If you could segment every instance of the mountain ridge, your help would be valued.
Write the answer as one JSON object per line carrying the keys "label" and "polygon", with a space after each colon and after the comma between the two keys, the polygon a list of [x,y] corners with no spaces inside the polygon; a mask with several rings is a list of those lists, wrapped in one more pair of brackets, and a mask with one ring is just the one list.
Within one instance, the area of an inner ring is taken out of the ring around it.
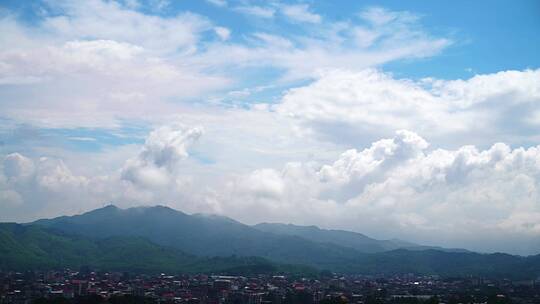
{"label": "mountain ridge", "polygon": [[324,229],[314,225],[305,226],[292,224],[272,223],[263,222],[252,226],[263,231],[289,235],[294,235],[306,238],[313,241],[323,242],[327,242],[338,245],[355,249],[362,252],[371,253],[389,251],[398,249],[421,250],[433,249],[451,252],[469,252],[469,250],[458,248],[447,248],[436,246],[431,246],[421,245],[398,239],[380,240],[369,237],[361,233],[338,229]]}
{"label": "mountain ridge", "polygon": [[[305,226],[288,223],[289,224],[264,222],[253,225],[247,225],[229,217],[217,214],[201,213],[188,214],[164,205],[143,206],[131,207],[123,209],[113,204],[109,204],[103,207],[95,209],[81,214],[70,216],[63,216],[47,219],[42,219],[26,224],[35,224],[48,226],[51,221],[61,221],[73,219],[83,216],[91,216],[104,213],[107,214],[124,212],[153,212],[172,213],[181,216],[198,218],[202,220],[207,220],[211,219],[220,221],[235,225],[254,228],[260,231],[279,235],[298,236],[308,240],[323,243],[329,243],[346,247],[350,247],[363,253],[370,253],[388,251],[402,248],[414,250],[434,249],[448,251],[467,251],[469,250],[458,248],[446,248],[438,246],[431,246],[421,245],[398,239],[379,240],[367,236],[361,233],[339,229],[324,229],[314,225]],[[337,237],[342,239],[341,241],[332,241],[330,236],[318,235],[319,239],[314,236],[310,236],[306,234],[304,229],[308,229],[324,234],[332,234],[332,237]],[[345,245],[343,239],[347,236],[349,237],[348,241],[352,241],[353,245]],[[283,227],[292,228],[293,231],[284,231]],[[303,233],[298,230],[304,230]],[[361,246],[370,246],[365,248]]]}
{"label": "mountain ridge", "polygon": [[[199,214],[190,215],[165,206],[139,207],[121,209],[115,206],[108,206],[74,216],[63,216],[51,219],[43,219],[23,225],[27,227],[37,227],[53,235],[62,235],[75,238],[79,237],[97,242],[116,238],[126,249],[117,248],[118,252],[124,251],[130,255],[134,249],[132,238],[138,238],[162,248],[170,248],[189,255],[203,258],[207,262],[214,258],[220,261],[234,255],[241,259],[256,257],[281,265],[303,265],[320,270],[328,270],[341,273],[386,274],[402,274],[406,273],[433,274],[448,276],[463,276],[474,275],[528,279],[540,277],[540,255],[525,257],[502,254],[483,254],[465,251],[446,251],[436,248],[422,247],[415,249],[401,248],[379,252],[363,252],[353,247],[362,245],[362,241],[370,242],[377,241],[359,233],[336,230],[327,230],[312,226],[307,226],[262,224],[251,226],[243,224],[227,217]],[[315,234],[302,235],[296,231],[305,231]],[[277,228],[286,231],[263,231]],[[350,244],[351,237],[357,240],[356,244]],[[139,243],[144,248],[150,248],[148,244]],[[16,246],[8,240],[6,246]]]}
{"label": "mountain ridge", "polygon": [[263,273],[282,272],[293,273],[298,272],[307,273],[316,271],[308,267],[277,264],[259,257],[232,257],[210,258],[194,256],[172,248],[160,246],[141,237],[112,237],[100,239],[96,239],[61,233],[57,231],[51,231],[39,226],[13,223],[0,223],[0,270],[45,270],[49,269],[90,267],[95,269],[142,272],[185,272],[190,273],[215,272],[241,274],[263,272]]}
{"label": "mountain ridge", "polygon": [[358,253],[354,250],[333,245],[313,242],[294,236],[283,236],[260,231],[250,226],[224,218],[194,216],[166,207],[158,206],[154,207],[132,208],[124,209],[107,207],[94,210],[80,215],[39,220],[30,224],[43,226],[55,230],[99,238],[114,236],[141,236],[163,246],[170,246],[192,254],[203,256],[260,256],[281,263],[323,265],[330,268],[344,259],[351,259],[356,257]]}

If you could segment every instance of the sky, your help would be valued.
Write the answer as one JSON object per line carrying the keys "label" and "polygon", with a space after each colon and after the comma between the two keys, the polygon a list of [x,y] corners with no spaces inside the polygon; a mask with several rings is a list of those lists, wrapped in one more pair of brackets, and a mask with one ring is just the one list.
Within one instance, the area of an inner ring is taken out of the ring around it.
{"label": "sky", "polygon": [[137,0],[0,0],[0,221],[26,222],[41,218],[77,214],[112,203],[121,207],[162,204],[189,213],[199,212],[226,215],[247,224],[279,222],[355,231],[380,239],[398,238],[423,244],[526,255],[540,253],[540,15],[539,1],[363,1]]}

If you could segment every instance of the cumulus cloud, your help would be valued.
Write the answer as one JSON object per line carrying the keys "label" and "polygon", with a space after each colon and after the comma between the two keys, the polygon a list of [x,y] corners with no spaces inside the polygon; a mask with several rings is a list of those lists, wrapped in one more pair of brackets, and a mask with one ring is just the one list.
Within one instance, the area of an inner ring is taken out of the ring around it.
{"label": "cumulus cloud", "polygon": [[[397,129],[406,129],[413,130],[439,142],[451,143],[448,138],[457,138],[466,139],[477,144],[486,145],[493,143],[494,138],[511,143],[526,143],[533,144],[537,141],[538,128],[532,122],[540,104],[540,70],[510,71],[475,76],[466,80],[447,80],[425,79],[418,81],[407,79],[398,79],[389,74],[373,69],[357,72],[334,70],[325,72],[314,82],[306,86],[289,90],[274,108],[279,113],[292,117],[313,133],[327,140],[333,141],[365,144],[369,141],[390,134]],[[515,113],[510,120],[508,113]]]}
{"label": "cumulus cloud", "polygon": [[[189,127],[179,124],[160,126],[149,134],[138,155],[128,159],[122,164],[115,164],[121,167],[118,171],[110,171],[105,175],[90,174],[84,175],[75,173],[62,159],[47,157],[31,158],[15,152],[4,156],[0,166],[2,170],[0,176],[0,197],[3,204],[10,208],[1,215],[1,220],[17,218],[21,220],[31,220],[40,217],[74,213],[98,207],[108,202],[112,202],[129,206],[140,204],[170,203],[177,200],[182,201],[187,209],[201,211],[190,206],[200,193],[193,187],[190,173],[182,171],[182,164],[189,156],[188,149],[203,133],[202,129],[197,127]],[[203,200],[199,198],[200,205],[205,208]]]}
{"label": "cumulus cloud", "polygon": [[7,155],[4,159],[3,168],[4,174],[9,181],[13,181],[24,180],[30,178],[33,174],[35,169],[32,161],[18,153],[13,153]]}
{"label": "cumulus cloud", "polygon": [[[497,144],[486,150],[479,150],[472,146],[465,146],[455,150],[429,149],[426,141],[413,132],[399,130],[394,138],[379,140],[366,149],[359,151],[355,149],[346,151],[333,163],[320,166],[307,163],[289,163],[281,170],[258,170],[229,185],[229,199],[241,197],[241,202],[227,206],[236,216],[251,222],[264,221],[286,221],[308,224],[318,223],[332,227],[339,227],[387,237],[396,236],[419,240],[428,240],[435,244],[443,239],[446,245],[467,247],[479,250],[508,250],[503,239],[526,236],[530,243],[522,242],[513,252],[532,253],[539,248],[534,242],[540,237],[538,226],[540,187],[540,147],[512,149],[504,144]],[[487,244],[484,238],[492,239],[494,235],[499,235],[499,245]]]}
{"label": "cumulus cloud", "polygon": [[99,195],[97,190],[95,194],[90,195],[92,181],[95,177],[89,178],[73,174],[62,160],[43,157],[35,160],[17,153],[5,155],[1,164],[4,178],[0,178],[0,201],[7,205],[1,217],[3,221],[12,217],[28,220],[32,213],[52,214],[77,207],[77,204],[85,205]]}
{"label": "cumulus cloud", "polygon": [[176,180],[176,175],[179,162],[187,158],[188,156],[187,148],[202,135],[202,129],[196,127],[192,128],[188,128],[182,125],[174,125],[172,126],[163,126],[150,133],[138,157],[128,160],[121,174],[123,179],[129,181],[138,186],[148,187],[169,185]]}

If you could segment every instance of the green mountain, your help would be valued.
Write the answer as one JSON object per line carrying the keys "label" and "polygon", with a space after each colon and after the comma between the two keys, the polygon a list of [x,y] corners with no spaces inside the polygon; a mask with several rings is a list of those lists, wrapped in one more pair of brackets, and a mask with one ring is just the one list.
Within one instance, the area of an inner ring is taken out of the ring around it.
{"label": "green mountain", "polygon": [[140,237],[112,237],[101,239],[95,239],[56,232],[34,225],[23,225],[3,222],[0,226],[0,270],[23,270],[54,269],[66,267],[76,269],[86,266],[98,269],[111,270],[145,272],[164,272],[221,273],[239,274],[284,272],[291,273],[301,272],[306,273],[315,271],[307,267],[284,265],[271,262],[263,258],[253,257],[218,257],[212,258],[198,257],[184,253],[177,249],[160,246]]}
{"label": "green mountain", "polygon": [[370,238],[362,234],[358,233],[340,230],[329,230],[321,229],[316,226],[299,226],[290,224],[272,223],[261,223],[252,227],[262,231],[280,235],[285,235],[301,237],[315,242],[336,244],[340,246],[349,247],[359,251],[359,252],[370,253],[382,252],[399,248],[398,246],[393,246],[390,241],[386,242]]}
{"label": "green mountain", "polygon": [[465,252],[468,250],[460,249],[450,249],[438,247],[420,245],[395,239],[391,240],[379,240],[371,238],[363,234],[349,231],[328,229],[322,229],[316,226],[300,226],[291,224],[271,223],[261,223],[252,227],[259,230],[280,235],[297,236],[312,241],[322,243],[328,243],[344,247],[348,247],[363,253],[375,253],[389,251],[398,249],[419,250],[425,250],[432,249],[451,252]]}
{"label": "green mountain", "polygon": [[[288,269],[300,272],[308,269],[300,265],[345,273],[382,274],[398,274],[402,273],[435,274],[446,276],[467,276],[471,275],[520,279],[532,279],[540,276],[540,255],[525,257],[502,254],[481,254],[464,251],[426,249],[413,244],[414,250],[401,249],[387,250],[386,243],[352,232],[287,225],[263,224],[251,227],[225,217],[196,214],[192,216],[163,206],[120,209],[111,205],[81,215],[36,221],[27,225],[1,224],[0,235],[0,268],[75,267],[88,264],[109,269],[163,269],[167,271],[272,272]],[[411,244],[391,240],[409,248]]]}
{"label": "green mountain", "polygon": [[76,216],[37,221],[32,224],[49,228],[56,231],[95,238],[122,237],[142,237],[160,245],[175,248],[199,256],[257,256],[267,258],[277,262],[291,264],[302,264],[331,269],[345,260],[355,259],[359,252],[351,248],[343,247],[328,243],[315,242],[296,236],[281,235],[265,232],[225,217],[196,214],[190,215],[163,206],[120,209],[112,205]]}
{"label": "green mountain", "polygon": [[489,254],[482,254],[470,252],[445,252],[437,250],[410,250],[400,249],[392,251],[362,256],[354,263],[350,265],[351,272],[366,273],[378,273],[385,274],[404,273],[429,274],[435,274],[447,277],[463,277],[472,275],[477,276],[516,279],[531,279],[540,277],[540,255],[525,257],[499,253]]}

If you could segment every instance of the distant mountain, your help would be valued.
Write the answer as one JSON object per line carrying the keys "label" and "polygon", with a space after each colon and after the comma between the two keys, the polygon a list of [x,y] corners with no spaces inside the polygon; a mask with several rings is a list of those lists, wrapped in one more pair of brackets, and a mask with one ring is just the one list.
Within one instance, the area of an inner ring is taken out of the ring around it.
{"label": "distant mountain", "polygon": [[262,223],[252,226],[262,231],[281,235],[296,236],[304,238],[311,241],[322,243],[328,243],[340,246],[351,248],[363,253],[375,253],[399,249],[418,250],[436,249],[436,250],[452,252],[468,252],[464,249],[449,249],[440,247],[426,246],[416,244],[396,239],[388,240],[380,240],[374,239],[360,233],[342,230],[334,230],[322,229],[316,226],[300,226],[291,224],[271,223]]}
{"label": "distant mountain", "polygon": [[279,235],[298,236],[315,242],[336,244],[337,245],[352,248],[360,252],[371,253],[381,252],[399,248],[398,246],[394,246],[389,242],[376,240],[359,233],[340,230],[329,230],[321,229],[316,226],[299,226],[290,224],[270,223],[263,223],[252,226],[259,230]]}
{"label": "distant mountain", "polygon": [[425,274],[435,274],[447,277],[457,277],[478,276],[494,278],[505,278],[518,280],[525,279],[535,279],[540,277],[540,255],[525,257],[499,253],[491,254],[482,254],[470,252],[445,252],[431,249],[427,250],[413,250],[399,249],[396,250],[362,256],[356,261],[349,265],[350,272],[359,273],[384,274],[408,273]]}
{"label": "distant mountain", "polygon": [[75,269],[85,266],[97,269],[125,271],[148,272],[189,272],[196,273],[205,272],[209,273],[214,272],[236,274],[287,272],[292,273],[300,272],[305,273],[315,272],[307,267],[277,264],[259,257],[217,257],[211,258],[194,256],[173,248],[160,246],[140,237],[113,237],[101,239],[95,239],[79,236],[69,235],[51,231],[45,228],[33,225],[29,226],[11,223],[0,223],[0,270],[30,270],[63,268],[67,267]]}
{"label": "distant mountain", "polygon": [[[283,264],[305,265],[322,270],[329,270],[346,273],[385,274],[411,273],[450,276],[478,275],[519,279],[532,279],[540,276],[540,256],[521,257],[504,254],[481,254],[464,251],[432,249],[397,240],[379,241],[358,233],[281,224],[263,224],[248,226],[226,217],[200,214],[190,215],[163,206],[120,209],[112,205],[79,215],[42,220],[22,226],[13,224],[15,228],[0,230],[0,267],[15,265],[31,267],[37,265],[79,265],[82,259],[96,265],[141,268],[148,264],[155,268],[170,265],[169,269],[191,270],[230,269],[231,265],[237,265],[236,271],[270,271]],[[393,246],[403,246],[408,249],[389,250]],[[142,252],[140,261],[136,261],[138,252]],[[306,269],[303,265],[290,268]]]}

